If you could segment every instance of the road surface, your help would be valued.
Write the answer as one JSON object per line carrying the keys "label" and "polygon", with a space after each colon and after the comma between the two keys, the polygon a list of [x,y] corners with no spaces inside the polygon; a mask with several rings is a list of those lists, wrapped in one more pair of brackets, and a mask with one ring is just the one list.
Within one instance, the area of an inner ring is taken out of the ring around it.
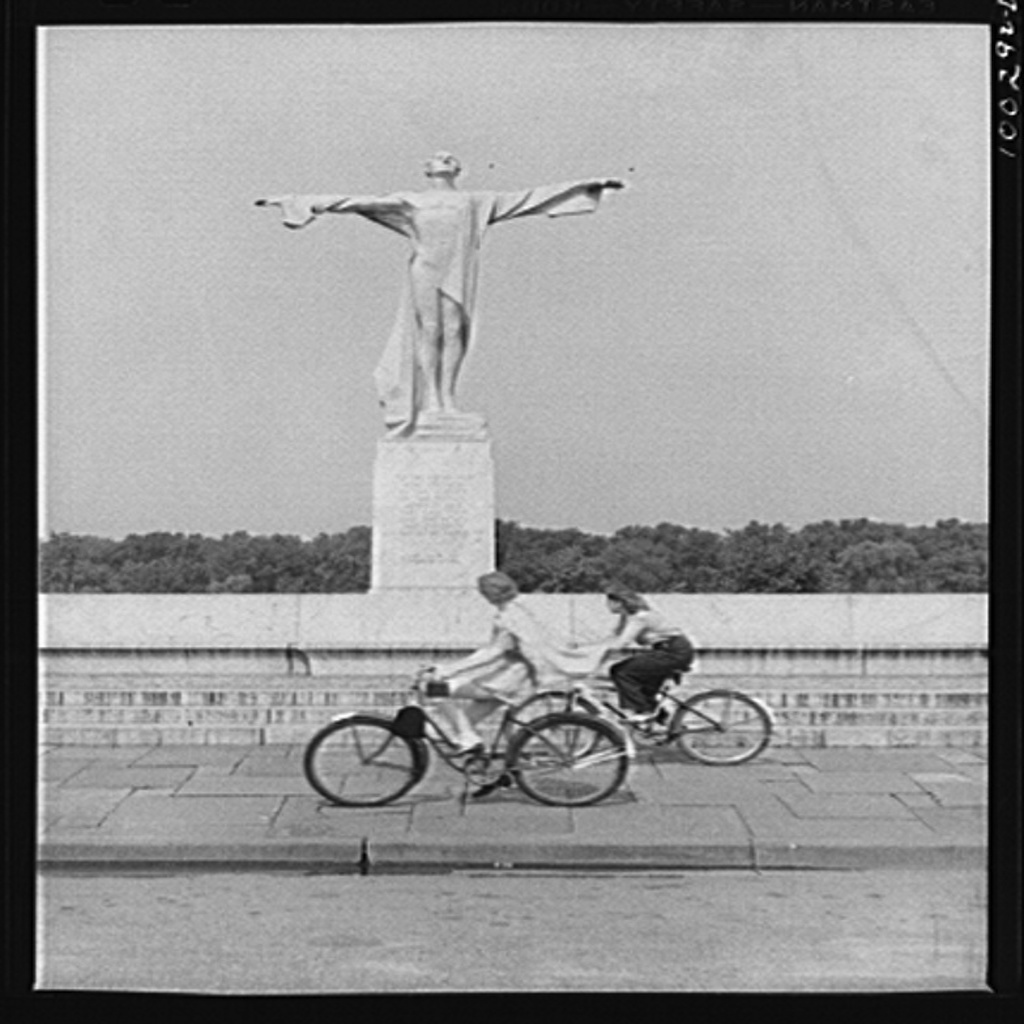
{"label": "road surface", "polygon": [[826,991],[984,989],[986,934],[984,873],[947,870],[856,872],[788,872],[716,871],[632,874],[487,872],[409,876],[245,873],[104,875],[62,872],[43,875],[39,889],[37,980],[38,988],[223,993],[288,993],[436,991]]}

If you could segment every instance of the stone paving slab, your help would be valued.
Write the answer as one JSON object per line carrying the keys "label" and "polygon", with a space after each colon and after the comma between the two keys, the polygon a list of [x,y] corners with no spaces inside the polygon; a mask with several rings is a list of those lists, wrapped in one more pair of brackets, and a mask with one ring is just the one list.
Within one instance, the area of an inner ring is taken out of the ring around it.
{"label": "stone paving slab", "polygon": [[695,773],[689,769],[668,768],[660,764],[656,769],[640,764],[631,769],[628,786],[639,798],[659,803],[708,804],[730,803],[735,798],[744,797],[781,782],[783,778],[760,778],[739,773],[737,769],[707,769]]}
{"label": "stone paving slab", "polygon": [[421,820],[416,822],[410,831],[418,839],[440,838],[445,840],[471,838],[488,841],[499,839],[517,846],[535,842],[538,838],[569,837],[573,835],[571,826],[567,819],[533,819],[491,818],[454,816],[450,818]]}
{"label": "stone paving slab", "polygon": [[919,819],[940,836],[957,838],[978,846],[986,846],[988,822],[986,808],[916,808],[914,812]]}
{"label": "stone paving slab", "polygon": [[756,763],[763,764],[801,764],[806,763],[806,752],[803,748],[783,747],[769,747],[767,751],[763,753]]}
{"label": "stone paving slab", "polygon": [[829,818],[834,819],[914,819],[913,813],[892,794],[888,793],[832,793],[828,794],[814,793],[790,794],[779,794],[780,799],[796,817],[807,819]]}
{"label": "stone paving slab", "polygon": [[923,782],[919,784],[929,792],[942,806],[946,808],[983,806],[987,801],[987,788],[981,785],[971,782],[957,782]]}
{"label": "stone paving slab", "polygon": [[269,839],[325,839],[333,838],[361,841],[370,837],[381,839],[401,839],[409,835],[408,816],[369,816],[366,812],[354,811],[351,816],[344,817],[337,815],[292,822],[287,824],[276,823],[265,832]]}
{"label": "stone paving slab", "polygon": [[[790,796],[797,800],[813,792],[801,781],[795,780],[786,782],[780,782],[770,781],[764,785],[761,795],[766,798],[773,797],[783,799]],[[743,802],[747,802],[751,799],[757,800],[758,794],[747,794]]]}
{"label": "stone paving slab", "polygon": [[290,775],[284,777],[272,775],[227,775],[219,774],[195,775],[176,789],[176,796],[209,796],[304,795],[310,793],[310,787],[304,778]]}
{"label": "stone paving slab", "polygon": [[928,792],[920,791],[922,792],[906,792],[895,794],[896,799],[905,806],[912,809],[925,808],[934,808],[938,806],[936,799]]}
{"label": "stone paving slab", "polygon": [[946,761],[955,764],[988,764],[988,756],[986,752],[956,748],[943,748],[943,750],[937,755]]}
{"label": "stone paving slab", "polygon": [[194,769],[186,766],[160,768],[112,767],[100,764],[95,764],[81,770],[63,783],[64,788],[87,788],[91,789],[110,788],[120,788],[140,789],[173,787],[181,784],[189,779]]}
{"label": "stone paving slab", "polygon": [[291,758],[278,758],[280,759],[255,762],[246,761],[233,770],[233,774],[242,777],[272,777],[287,774],[305,783],[305,778],[300,762]]}
{"label": "stone paving slab", "polygon": [[77,759],[47,759],[42,766],[40,776],[43,782],[61,782],[94,764],[93,760]]}
{"label": "stone paving slab", "polygon": [[174,831],[187,839],[191,829],[201,825],[214,825],[223,829],[242,825],[267,826],[281,807],[283,797],[277,796],[173,796],[155,795],[147,800],[145,793],[138,793],[122,802],[106,819],[101,827],[102,831],[145,829],[157,828],[162,832]]}
{"label": "stone paving slab", "polygon": [[274,820],[275,827],[321,820],[347,821],[356,820],[368,822],[390,818],[397,818],[407,821],[413,812],[410,805],[392,804],[377,808],[344,808],[331,805],[315,794],[309,793],[305,795],[289,795],[285,797]]}
{"label": "stone paving slab", "polygon": [[948,772],[921,773],[915,772],[909,773],[911,778],[915,780],[923,789],[929,789],[929,783],[961,783],[971,781],[967,775],[960,772]]}
{"label": "stone paving slab", "polygon": [[911,777],[895,771],[875,771],[802,773],[800,779],[813,791],[819,793],[892,793],[920,791],[920,787]]}
{"label": "stone paving slab", "polygon": [[194,767],[190,780],[218,777],[231,776],[237,776],[241,777],[241,773],[236,772],[235,765],[229,762],[221,764],[200,765]]}
{"label": "stone paving slab", "polygon": [[685,808],[648,806],[615,808],[602,806],[573,810],[574,834],[582,840],[603,838],[610,846],[662,842],[676,845],[691,846],[697,844],[746,846],[749,842],[749,833],[736,809],[728,806],[717,807],[695,806]]}
{"label": "stone paving slab", "polygon": [[812,842],[860,846],[884,843],[934,845],[937,838],[935,833],[915,815],[902,819],[827,818],[805,819],[794,816],[790,821],[773,814],[759,814],[756,808],[745,806],[739,810],[754,839],[788,840],[797,843]]}
{"label": "stone paving slab", "polygon": [[234,767],[246,760],[247,752],[245,748],[218,746],[183,745],[181,746],[161,746],[152,749],[133,762],[133,766],[148,767],[200,766],[223,766]]}
{"label": "stone paving slab", "polygon": [[850,868],[880,866],[984,866],[986,857],[985,760],[975,752],[950,759],[950,751],[777,750],[746,766],[711,768],[676,757],[639,755],[623,788],[600,805],[571,809],[539,805],[514,786],[467,805],[464,778],[439,761],[407,796],[383,808],[356,809],[333,806],[310,789],[301,771],[301,745],[248,746],[234,744],[220,747],[52,748],[41,757],[40,860],[43,864],[289,864],[344,871],[356,870],[362,857],[381,870],[501,864],[595,867]]}
{"label": "stone paving slab", "polygon": [[498,836],[520,839],[536,836],[572,835],[572,818],[568,808],[546,807],[535,805],[504,805],[499,808],[483,804],[463,807],[457,804],[445,803],[417,806],[413,811],[410,828],[416,835],[445,837],[473,835],[488,839]]}
{"label": "stone paving slab", "polygon": [[93,745],[65,745],[51,747],[41,752],[41,758],[44,763],[70,759],[81,759],[110,765],[133,762],[156,748],[148,746],[116,747]]}
{"label": "stone paving slab", "polygon": [[889,749],[883,750],[865,750],[845,748],[834,749],[806,750],[802,752],[804,761],[821,771],[854,772],[863,771],[868,772],[891,771],[903,772],[948,770],[948,764],[937,754],[916,749],[912,750]]}
{"label": "stone paving slab", "polygon": [[43,822],[58,825],[62,829],[96,828],[111,814],[113,810],[133,792],[128,789],[98,789],[96,790],[66,790],[47,793],[41,806]]}

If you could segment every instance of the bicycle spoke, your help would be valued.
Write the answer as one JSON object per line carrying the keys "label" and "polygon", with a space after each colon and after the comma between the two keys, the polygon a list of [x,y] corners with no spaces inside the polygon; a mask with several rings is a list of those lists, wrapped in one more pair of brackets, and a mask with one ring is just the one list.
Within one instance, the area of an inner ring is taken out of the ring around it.
{"label": "bicycle spoke", "polygon": [[624,742],[611,726],[594,719],[568,714],[551,716],[529,727],[519,734],[510,753],[511,768],[522,789],[541,802],[564,806],[583,806],[605,798],[622,784],[628,764]]}
{"label": "bicycle spoke", "polygon": [[711,764],[738,764],[751,759],[763,750],[770,740],[771,721],[761,707],[749,697],[736,691],[711,691],[696,695],[682,705],[670,726],[670,734],[677,738],[684,751],[697,760]]}
{"label": "bicycle spoke", "polygon": [[[353,738],[359,760],[363,764],[371,764],[379,756],[384,754],[394,743],[396,738],[393,734],[389,734],[377,745],[375,750],[369,753],[364,753],[364,745],[367,741],[363,730],[356,728],[354,732]],[[389,767],[386,763],[380,762],[378,767]],[[396,764],[391,767],[401,767]]]}
{"label": "bicycle spoke", "polygon": [[388,721],[370,716],[356,716],[325,728],[312,739],[304,757],[304,770],[311,785],[329,800],[340,805],[371,806],[387,803],[404,793],[421,778],[426,766],[422,750],[411,741],[392,732]]}

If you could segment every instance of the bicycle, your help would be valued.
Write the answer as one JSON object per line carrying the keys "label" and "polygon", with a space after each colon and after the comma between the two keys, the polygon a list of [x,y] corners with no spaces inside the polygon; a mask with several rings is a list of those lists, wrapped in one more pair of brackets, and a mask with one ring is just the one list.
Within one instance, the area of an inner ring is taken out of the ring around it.
{"label": "bicycle", "polygon": [[441,723],[423,706],[425,697],[449,697],[448,683],[436,678],[430,668],[418,672],[409,691],[412,698],[392,719],[369,713],[350,713],[336,717],[310,739],[303,756],[303,771],[312,788],[333,804],[345,807],[375,807],[392,803],[415,787],[428,773],[431,750],[466,779],[463,801],[472,783],[480,786],[474,797],[514,783],[530,798],[547,805],[576,807],[594,804],[610,797],[624,782],[633,750],[620,731],[602,719],[576,712],[555,712],[524,720],[519,710],[533,698],[518,702],[495,696],[506,707],[491,743],[463,753]]}
{"label": "bicycle", "polygon": [[542,717],[554,713],[570,713],[582,711],[598,719],[611,722],[645,745],[658,747],[677,743],[686,755],[703,764],[719,766],[743,764],[757,757],[769,746],[774,728],[774,717],[770,709],[760,701],[737,690],[715,689],[700,692],[687,697],[678,694],[684,672],[674,672],[662,685],[656,697],[655,712],[649,720],[639,723],[630,721],[622,709],[599,694],[585,682],[576,682],[568,689],[548,690],[535,694],[519,707],[522,716],[532,711]]}

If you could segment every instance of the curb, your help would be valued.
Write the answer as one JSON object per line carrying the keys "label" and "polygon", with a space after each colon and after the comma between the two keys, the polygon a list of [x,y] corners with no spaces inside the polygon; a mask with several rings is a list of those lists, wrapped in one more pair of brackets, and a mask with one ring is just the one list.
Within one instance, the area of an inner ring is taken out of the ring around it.
{"label": "curb", "polygon": [[516,846],[505,843],[381,843],[352,839],[339,842],[271,840],[254,843],[132,843],[44,842],[38,850],[37,867],[41,870],[75,870],[314,870],[361,874],[469,870],[751,870],[984,869],[989,855],[984,845],[896,846],[892,845],[836,846],[772,843],[749,847],[714,845],[670,845],[651,846],[535,844]]}

